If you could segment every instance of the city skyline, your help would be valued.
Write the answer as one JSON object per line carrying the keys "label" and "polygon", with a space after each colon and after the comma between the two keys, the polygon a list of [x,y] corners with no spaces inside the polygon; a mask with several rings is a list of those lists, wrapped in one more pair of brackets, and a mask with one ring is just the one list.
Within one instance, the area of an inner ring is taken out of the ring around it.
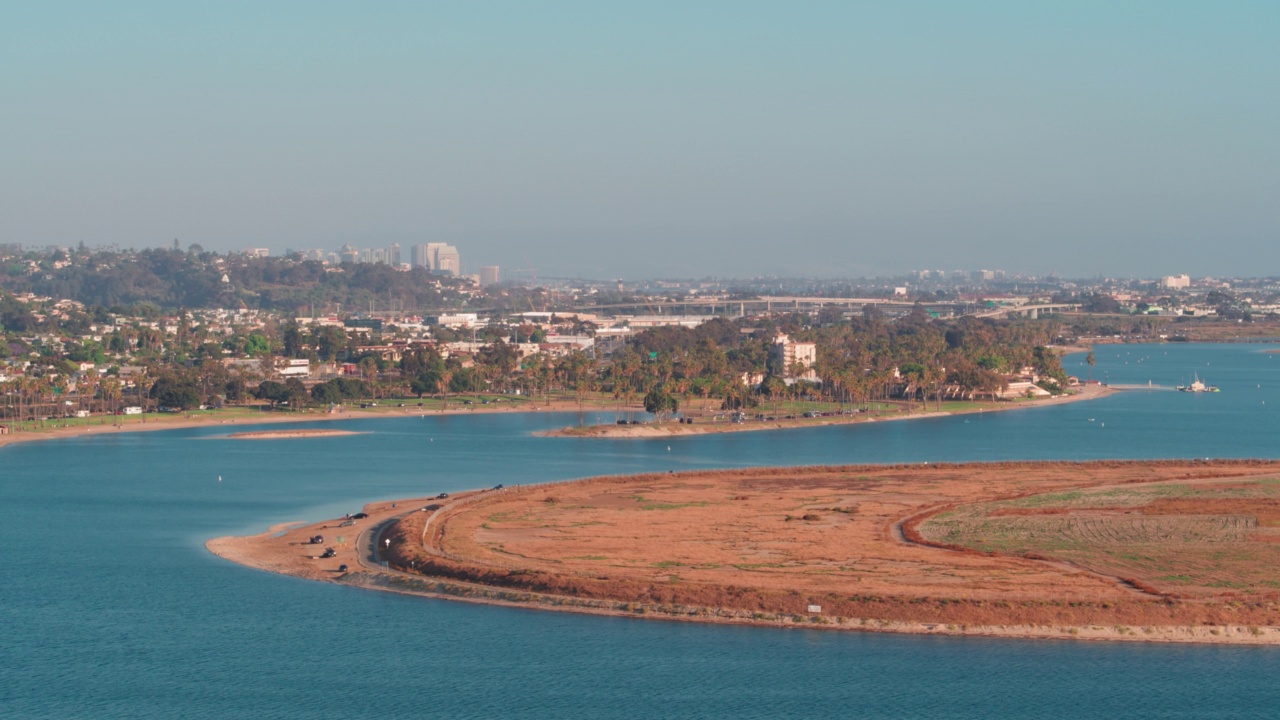
{"label": "city skyline", "polygon": [[1275,187],[1280,186],[1280,101],[1271,90],[1280,78],[1274,35],[1280,9],[1271,4],[1051,3],[776,5],[703,4],[686,8],[604,8],[569,1],[500,11],[433,5],[379,9],[288,3],[239,10],[130,3],[63,9],[35,5],[13,9],[0,33],[10,144],[0,185],[0,243],[167,247],[174,237],[212,249],[414,245],[435,237],[467,250],[469,266],[536,267],[540,275],[612,277],[783,276],[855,277],[900,274],[917,267],[1003,267],[1012,272],[1060,276],[1205,274],[1250,275],[1280,265]]}

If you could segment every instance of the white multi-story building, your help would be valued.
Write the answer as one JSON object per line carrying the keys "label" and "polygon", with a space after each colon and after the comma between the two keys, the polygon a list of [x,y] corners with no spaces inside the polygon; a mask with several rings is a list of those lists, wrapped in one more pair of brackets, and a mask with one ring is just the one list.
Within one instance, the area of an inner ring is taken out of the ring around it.
{"label": "white multi-story building", "polygon": [[1160,282],[1161,287],[1168,289],[1180,289],[1190,287],[1191,283],[1189,276],[1184,274],[1173,276],[1165,276]]}
{"label": "white multi-story building", "polygon": [[[775,358],[781,361],[784,377],[808,380],[816,380],[817,376],[813,368],[817,358],[816,343],[810,342],[794,342],[786,334],[780,334],[775,339],[771,350]],[[792,371],[798,367],[803,370],[797,374]]]}

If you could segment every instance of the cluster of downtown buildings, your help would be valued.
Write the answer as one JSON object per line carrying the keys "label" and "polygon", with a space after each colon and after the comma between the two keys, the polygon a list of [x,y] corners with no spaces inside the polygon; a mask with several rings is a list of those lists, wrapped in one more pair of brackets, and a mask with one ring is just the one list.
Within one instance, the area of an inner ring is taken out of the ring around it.
{"label": "cluster of downtown buildings", "polygon": [[[418,267],[434,272],[462,277],[462,265],[458,248],[450,244],[433,242],[413,245],[406,249],[397,243],[381,248],[358,248],[350,244],[345,244],[335,253],[318,250],[308,250],[301,253],[306,259],[332,263],[371,264],[383,264],[406,270]],[[501,280],[499,266],[483,266],[475,280],[482,286],[497,285]],[[245,254],[265,257],[269,255],[269,250],[262,248],[249,248]]]}

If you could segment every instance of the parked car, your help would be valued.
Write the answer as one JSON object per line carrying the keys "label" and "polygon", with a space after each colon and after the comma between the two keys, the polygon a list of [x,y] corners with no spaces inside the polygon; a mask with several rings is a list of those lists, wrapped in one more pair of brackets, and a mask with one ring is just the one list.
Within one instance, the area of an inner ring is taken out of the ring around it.
{"label": "parked car", "polygon": [[448,498],[448,493],[444,492],[437,494],[436,499],[444,499]]}
{"label": "parked car", "polygon": [[325,549],[320,558],[331,558],[336,556],[336,550],[331,547]]}
{"label": "parked car", "polygon": [[352,515],[351,519],[355,520],[362,519],[366,519],[368,516],[368,514],[363,512],[359,512]]}

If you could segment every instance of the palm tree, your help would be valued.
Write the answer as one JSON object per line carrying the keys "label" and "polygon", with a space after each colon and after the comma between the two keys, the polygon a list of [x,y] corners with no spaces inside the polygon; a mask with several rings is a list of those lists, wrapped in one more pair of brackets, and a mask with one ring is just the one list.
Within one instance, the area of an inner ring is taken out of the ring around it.
{"label": "palm tree", "polygon": [[438,386],[444,397],[444,407],[448,407],[450,385],[454,375],[454,371],[446,365],[438,374]]}
{"label": "palm tree", "polygon": [[87,408],[92,414],[92,401],[96,395],[97,389],[100,379],[97,372],[93,370],[89,370],[82,374],[77,384],[77,395],[78,409],[85,410],[85,397],[88,396],[89,400],[89,407]]}

